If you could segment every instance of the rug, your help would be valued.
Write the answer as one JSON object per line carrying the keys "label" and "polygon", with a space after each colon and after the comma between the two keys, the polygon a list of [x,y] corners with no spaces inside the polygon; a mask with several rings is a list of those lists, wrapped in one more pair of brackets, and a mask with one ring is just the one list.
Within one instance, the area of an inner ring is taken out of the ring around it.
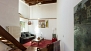
{"label": "rug", "polygon": [[36,47],[43,48],[47,46],[47,45],[52,43],[52,40],[49,40],[46,39],[42,40],[39,44],[38,46],[38,42],[33,42],[32,44],[32,41],[28,42],[22,45],[25,47],[31,47],[29,46]]}

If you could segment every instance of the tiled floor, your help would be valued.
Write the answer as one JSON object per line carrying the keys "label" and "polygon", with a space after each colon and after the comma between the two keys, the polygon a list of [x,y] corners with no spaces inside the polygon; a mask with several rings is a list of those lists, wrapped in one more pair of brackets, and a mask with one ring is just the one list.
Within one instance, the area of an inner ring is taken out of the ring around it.
{"label": "tiled floor", "polygon": [[[37,49],[37,47],[30,47],[25,51],[40,51],[40,50]],[[41,51],[45,51],[47,51],[47,50],[46,46],[45,48],[41,48]]]}
{"label": "tiled floor", "polygon": [[28,47],[26,51],[37,51],[37,47]]}
{"label": "tiled floor", "polygon": [[[27,47],[26,51],[37,51],[37,47]],[[19,49],[10,49],[12,50],[8,50],[11,51],[23,51]]]}

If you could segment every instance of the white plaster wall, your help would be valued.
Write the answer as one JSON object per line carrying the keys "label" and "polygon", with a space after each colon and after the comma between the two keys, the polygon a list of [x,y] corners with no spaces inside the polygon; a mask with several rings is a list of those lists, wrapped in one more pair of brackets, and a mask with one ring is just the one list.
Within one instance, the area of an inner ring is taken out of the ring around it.
{"label": "white plaster wall", "polygon": [[[34,19],[43,18],[57,18],[57,4],[55,3],[51,3],[53,4],[48,4],[40,5],[30,6],[30,19]],[[40,35],[42,31],[42,36],[47,39],[52,39],[52,37],[53,29],[56,28],[56,21],[58,20],[55,19],[51,20],[53,19],[49,19],[49,28],[39,28],[38,25],[38,20],[34,20],[32,21],[32,25],[29,25],[29,32],[36,34],[38,36],[40,36]],[[36,29],[37,29],[37,30],[36,31]],[[37,32],[38,33],[36,33],[36,32]]]}
{"label": "white plaster wall", "polygon": [[74,7],[82,0],[58,0],[57,6],[58,10],[57,23],[57,28],[58,32],[57,30],[58,38],[60,41],[61,39],[61,51],[74,51]]}
{"label": "white plaster wall", "polygon": [[18,8],[18,1],[16,0],[1,0],[0,3],[1,3],[0,6],[0,25],[2,25],[5,29],[6,27],[7,26],[19,26],[19,21]]}
{"label": "white plaster wall", "polygon": [[[4,27],[5,29],[6,27],[7,26],[19,26],[19,20],[18,7],[18,0],[0,0],[0,25]],[[7,49],[7,46],[0,42],[0,51],[9,51]],[[5,50],[5,49],[6,49],[7,50]]]}
{"label": "white plaster wall", "polygon": [[46,4],[40,5],[30,6],[30,17],[31,19],[42,18],[56,18],[57,16],[57,4],[55,3],[51,3],[53,4]]}
{"label": "white plaster wall", "polygon": [[42,37],[44,37],[46,39],[52,39],[53,28],[54,30],[56,27],[56,19],[52,19],[54,20],[48,20],[49,22],[49,27],[47,28],[39,28],[38,25],[38,20],[33,20],[32,22],[34,23],[31,25],[29,25],[29,32],[33,33],[34,34],[38,37],[40,37],[42,33]]}
{"label": "white plaster wall", "polygon": [[30,8],[26,3],[25,5],[24,1],[19,0],[19,13],[20,13],[24,16],[22,17],[29,18],[30,16]]}
{"label": "white plaster wall", "polygon": [[25,27],[23,31],[21,32],[28,32],[29,28],[28,30],[28,19],[23,19],[26,18],[30,18],[30,6],[27,5],[29,4],[24,3],[24,1],[19,0],[19,13],[23,15],[22,16],[25,18],[20,18],[20,21],[24,21],[25,23]]}

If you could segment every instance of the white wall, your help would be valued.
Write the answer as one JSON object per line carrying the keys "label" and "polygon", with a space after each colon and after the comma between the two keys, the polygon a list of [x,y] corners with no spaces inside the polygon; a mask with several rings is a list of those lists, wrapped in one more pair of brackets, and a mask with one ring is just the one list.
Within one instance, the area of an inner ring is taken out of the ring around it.
{"label": "white wall", "polygon": [[54,30],[56,27],[56,19],[50,20],[49,18],[48,22],[49,20],[49,27],[47,28],[39,28],[38,25],[38,20],[33,20],[32,22],[34,23],[31,25],[29,25],[29,32],[34,33],[32,34],[36,34],[37,37],[41,36],[42,33],[42,36],[46,39],[52,39],[53,28]]}
{"label": "white wall", "polygon": [[58,31],[57,30],[58,36],[58,37],[61,41],[61,51],[74,51],[74,7],[82,0],[58,0],[58,6],[57,4],[58,11],[57,24],[57,29]]}
{"label": "white wall", "polygon": [[19,13],[25,18],[20,18],[20,22],[21,21],[25,22],[25,27],[23,31],[21,32],[27,32],[29,30],[28,27],[28,19],[23,19],[26,18],[30,18],[30,6],[28,4],[24,3],[24,1],[19,0]]}
{"label": "white wall", "polygon": [[2,25],[5,29],[6,27],[4,26],[19,26],[19,21],[18,8],[18,1],[16,0],[1,0],[0,3],[1,3],[0,6],[0,25]]}
{"label": "white wall", "polygon": [[40,5],[30,6],[30,17],[31,19],[42,18],[56,18],[57,16],[57,4],[55,3],[51,3],[53,4],[46,4]]}
{"label": "white wall", "polygon": [[19,13],[20,13],[24,16],[22,17],[29,18],[30,16],[30,8],[26,3],[25,5],[24,1],[19,0]]}
{"label": "white wall", "polygon": [[[0,0],[0,25],[2,25],[5,29],[6,27],[7,26],[19,26],[19,21],[18,8],[18,0]],[[0,41],[0,51],[6,51],[8,50],[4,50],[8,47],[6,46],[2,43]]]}
{"label": "white wall", "polygon": [[[57,4],[55,3],[51,4],[47,4],[41,5],[30,6],[30,19],[34,19],[43,18],[57,18]],[[56,19],[51,20],[53,19],[49,19],[49,28],[39,28],[38,25],[38,20],[34,20],[32,21],[32,25],[29,25],[29,32],[36,34],[38,36],[40,36],[40,35],[42,31],[42,36],[47,39],[52,39],[52,37],[53,29],[56,28]],[[37,30],[36,31],[36,29],[37,29]],[[38,33],[36,33],[36,32],[37,32]]]}

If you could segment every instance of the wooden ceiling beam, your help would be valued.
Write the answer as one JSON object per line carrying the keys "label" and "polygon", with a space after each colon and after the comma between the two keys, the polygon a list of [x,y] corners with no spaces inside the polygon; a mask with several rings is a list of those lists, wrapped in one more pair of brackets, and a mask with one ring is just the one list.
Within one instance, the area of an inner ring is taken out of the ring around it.
{"label": "wooden ceiling beam", "polygon": [[56,1],[58,0],[24,0],[26,4],[30,5],[29,6],[38,4],[40,2],[43,4],[54,3],[58,2]]}

